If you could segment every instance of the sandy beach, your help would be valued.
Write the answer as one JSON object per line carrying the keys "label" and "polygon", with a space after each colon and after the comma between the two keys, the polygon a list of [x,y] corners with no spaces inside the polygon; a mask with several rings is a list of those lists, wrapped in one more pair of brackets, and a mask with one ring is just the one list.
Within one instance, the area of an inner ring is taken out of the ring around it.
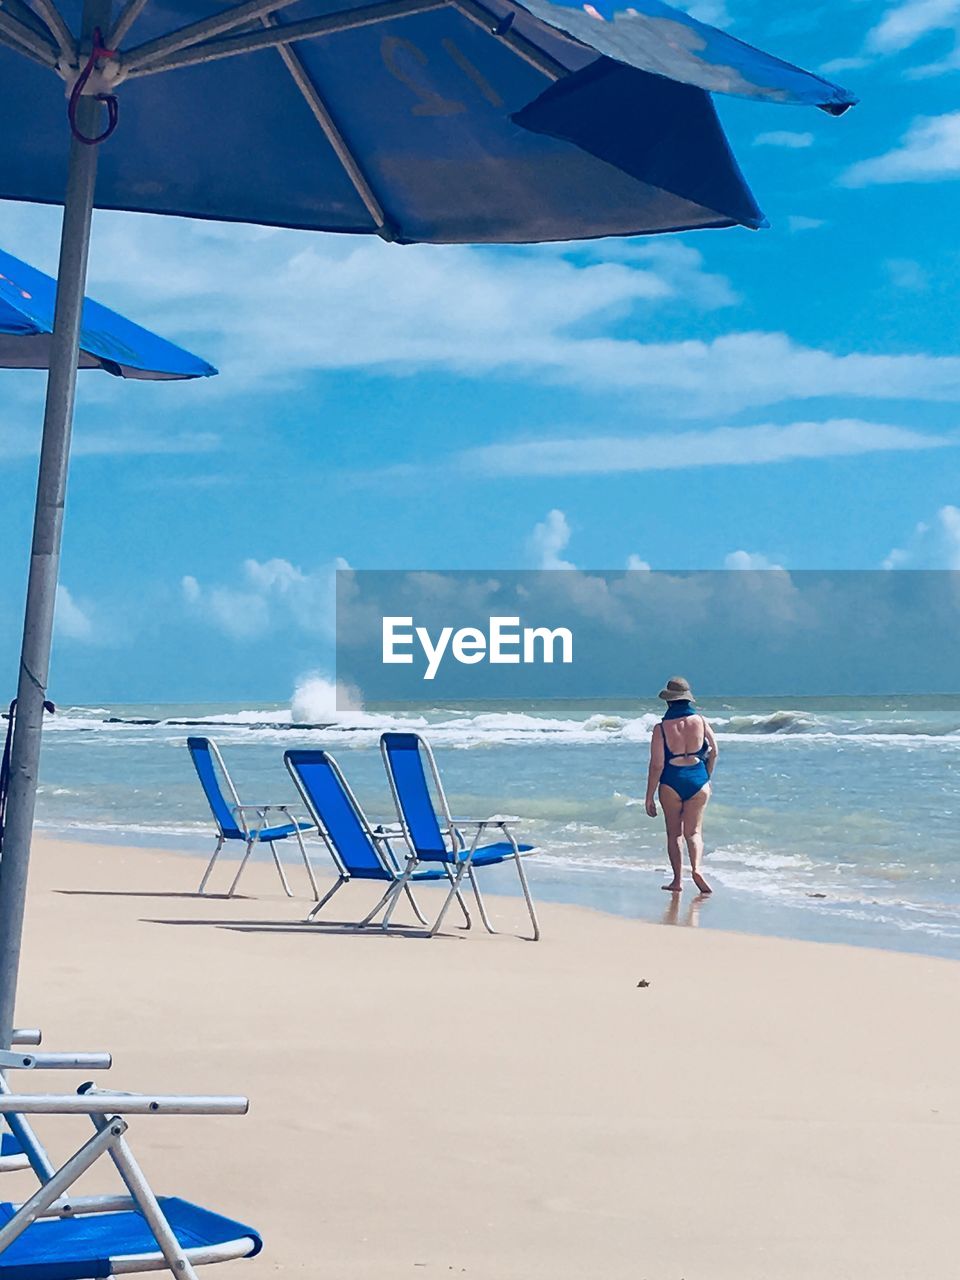
{"label": "sandy beach", "polygon": [[[129,1136],[158,1192],[181,1194],[258,1225],[266,1240],[262,1256],[229,1271],[253,1280],[278,1273],[367,1278],[464,1274],[484,1280],[557,1280],[601,1276],[648,1280],[836,1280],[953,1274],[956,1268],[953,1219],[960,1154],[956,1077],[958,965],[953,961],[837,946],[641,924],[579,908],[544,905],[542,943],[459,932],[433,941],[345,929],[371,899],[371,888],[351,885],[334,900],[328,925],[303,927],[307,901],[282,899],[266,865],[253,867],[237,900],[193,897],[201,863],[178,854],[43,840],[35,848],[18,1021],[44,1027],[46,1048],[112,1049],[111,1086],[138,1090],[247,1093],[252,1103],[247,1118],[133,1120]],[[490,901],[498,927],[523,926],[522,903],[498,896]],[[63,1087],[67,1079],[20,1075],[14,1085]],[[4,1199],[29,1189],[25,1175],[6,1175]],[[77,1127],[43,1127],[58,1151]]]}

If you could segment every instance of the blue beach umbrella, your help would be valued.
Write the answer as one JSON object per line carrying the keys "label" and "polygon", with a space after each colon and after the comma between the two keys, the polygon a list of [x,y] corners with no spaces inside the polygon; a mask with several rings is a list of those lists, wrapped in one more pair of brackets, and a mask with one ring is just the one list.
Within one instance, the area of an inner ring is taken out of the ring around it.
{"label": "blue beach umbrella", "polygon": [[605,6],[510,0],[252,0],[219,7],[211,0],[59,0],[0,0],[0,197],[64,204],[56,322],[52,347],[4,845],[0,866],[0,1044],[6,1044],[13,1012],[56,584],[83,290],[92,208],[101,207],[380,236],[394,242],[535,242],[764,223],[716,116],[711,93],[727,93],[769,103],[812,105],[838,115],[856,100],[842,88],[760,52],[656,0],[639,0],[624,13]]}
{"label": "blue beach umbrella", "polygon": [[[120,377],[142,380],[175,380],[214,376],[218,371],[208,363],[89,298],[84,300],[79,340],[78,368],[97,368]],[[56,281],[25,262],[0,250],[0,369],[45,369],[49,368],[55,309]]]}

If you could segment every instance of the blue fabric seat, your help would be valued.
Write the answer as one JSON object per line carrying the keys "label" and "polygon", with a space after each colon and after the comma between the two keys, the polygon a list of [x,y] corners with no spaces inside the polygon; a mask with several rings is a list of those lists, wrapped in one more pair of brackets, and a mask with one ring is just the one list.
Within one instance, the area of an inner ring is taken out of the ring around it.
{"label": "blue fabric seat", "polygon": [[[60,1218],[41,1219],[31,1224],[0,1256],[0,1279],[5,1280],[94,1280],[114,1274],[110,1260],[133,1255],[158,1253],[157,1243],[144,1217],[136,1211],[121,1211]],[[249,1238],[251,1246],[238,1256],[252,1257],[261,1251],[262,1243],[259,1233],[243,1224],[174,1197],[161,1197],[159,1203],[182,1248],[190,1249],[220,1245]],[[0,1206],[0,1226],[5,1225],[14,1215],[17,1206],[3,1202]]]}
{"label": "blue fabric seat", "polygon": [[[512,861],[516,867],[533,929],[533,940],[539,940],[540,928],[520,856],[534,851],[534,846],[516,842],[505,819],[456,820],[452,817],[435,760],[429,745],[419,734],[407,732],[386,732],[380,738],[381,751],[400,823],[415,866],[425,863],[439,863],[454,870],[452,889],[431,931],[437,931],[464,875],[469,877],[483,922],[488,931],[493,932],[474,873],[478,869]],[[508,838],[485,844],[478,843],[489,827]],[[467,840],[463,828],[472,829],[472,839]],[[417,871],[407,870],[411,877]]]}
{"label": "blue fabric seat", "polygon": [[0,1132],[0,1172],[9,1172],[28,1167],[28,1160],[19,1141],[14,1134],[4,1128]]}
{"label": "blue fabric seat", "polygon": [[[319,892],[311,863],[302,837],[303,833],[314,829],[314,823],[291,820],[288,805],[243,805],[216,744],[206,737],[188,737],[187,748],[215,822],[218,836],[217,844],[202,877],[198,892],[203,894],[224,844],[228,841],[242,841],[247,847],[227,894],[233,896],[253,850],[258,845],[268,845],[283,888],[288,897],[292,895],[275,843],[294,836],[308,875],[314,899],[319,899]],[[262,825],[271,811],[283,814],[286,820],[269,826]],[[256,817],[253,822],[247,818],[248,812]]]}
{"label": "blue fabric seat", "polygon": [[286,838],[291,835],[295,835],[297,831],[303,832],[313,830],[313,823],[297,822],[263,829],[255,832],[255,839],[260,842],[268,842]]}
{"label": "blue fabric seat", "polygon": [[[509,842],[498,842],[492,844],[479,846],[474,852],[471,861],[471,866],[478,867],[496,865],[514,857],[514,848]],[[518,843],[517,850],[521,854],[531,853],[535,850],[535,846],[528,844]],[[459,862],[467,857],[467,849],[462,849],[456,852],[455,860]]]}
{"label": "blue fabric seat", "polygon": [[0,1158],[14,1156],[22,1154],[22,1149],[18,1141],[12,1133],[4,1132],[0,1134]]}

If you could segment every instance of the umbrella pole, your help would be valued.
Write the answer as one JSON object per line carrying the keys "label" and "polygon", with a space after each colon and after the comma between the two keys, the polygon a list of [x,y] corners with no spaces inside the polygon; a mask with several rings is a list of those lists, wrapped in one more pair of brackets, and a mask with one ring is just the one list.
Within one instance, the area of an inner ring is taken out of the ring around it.
{"label": "umbrella pole", "polygon": [[[40,754],[43,708],[46,691],[59,569],[62,525],[79,352],[79,340],[99,147],[82,144],[72,139],[61,238],[54,329],[47,386],[31,556],[22,645],[3,848],[0,858],[0,1048],[9,1047],[11,1041]],[[88,41],[94,26],[109,20],[109,0],[85,0],[83,28]],[[100,117],[100,104],[88,96],[80,100],[76,123],[85,133],[94,134]]]}

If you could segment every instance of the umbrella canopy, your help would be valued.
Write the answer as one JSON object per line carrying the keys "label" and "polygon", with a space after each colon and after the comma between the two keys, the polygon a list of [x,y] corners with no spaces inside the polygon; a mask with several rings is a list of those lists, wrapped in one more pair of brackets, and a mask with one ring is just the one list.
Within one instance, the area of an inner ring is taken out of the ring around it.
{"label": "umbrella canopy", "polygon": [[[522,5],[506,0],[254,0],[217,11],[207,0],[130,0],[112,28],[103,20],[103,44],[116,52],[99,59],[83,89],[117,96],[121,123],[99,160],[96,206],[384,236],[402,242],[528,242],[735,225],[759,226],[764,221],[729,150],[709,92],[842,111],[855,100],[846,90],[764,54],[655,0],[624,14],[534,0]],[[71,88],[88,61],[71,44],[80,24],[80,0],[61,0],[62,21],[50,0],[35,0],[36,15],[19,0],[7,0],[0,10],[0,38],[32,48],[30,59],[0,49],[0,196],[47,202],[61,202],[67,149],[62,80]],[[29,126],[15,127],[30,103]]]}
{"label": "umbrella canopy", "polygon": [[381,236],[399,242],[533,242],[738,225],[758,228],[763,221],[718,121],[710,94],[722,92],[774,103],[813,105],[838,115],[856,100],[839,87],[752,48],[655,0],[636,0],[629,11],[535,0],[252,0],[219,8],[212,0],[94,0],[0,0],[0,197],[65,204],[57,294],[0,879],[0,1047],[10,1043],[49,660],[92,208],[102,207]]}
{"label": "umbrella canopy", "polygon": [[[170,380],[214,376],[217,371],[213,366],[91,299],[85,299],[82,312],[78,364],[79,368],[97,368],[121,377],[152,380]],[[56,281],[26,263],[0,250],[0,368],[41,369],[49,367],[54,319]]]}

